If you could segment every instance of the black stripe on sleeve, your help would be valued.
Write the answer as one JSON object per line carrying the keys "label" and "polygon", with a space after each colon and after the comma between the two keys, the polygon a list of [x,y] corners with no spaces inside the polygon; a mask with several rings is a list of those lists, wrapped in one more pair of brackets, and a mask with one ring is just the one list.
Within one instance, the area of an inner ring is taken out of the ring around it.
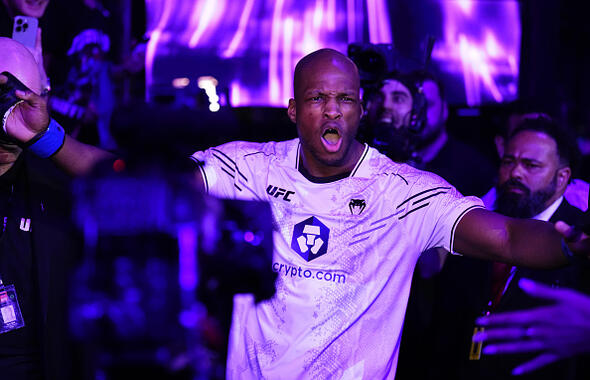
{"label": "black stripe on sleeve", "polygon": [[202,165],[199,165],[199,169],[201,174],[204,181],[206,193],[209,193],[209,186],[207,177],[204,169]]}
{"label": "black stripe on sleeve", "polygon": [[218,155],[214,153],[213,152],[213,157],[217,158],[220,162],[224,164],[227,168],[233,172],[237,171],[236,170],[235,167],[235,163],[233,166],[226,162],[223,158]]}
{"label": "black stripe on sleeve", "polygon": [[412,205],[414,205],[425,200],[441,194],[445,194],[448,192],[446,191],[439,191],[439,192],[432,194],[420,199],[413,202]]}
{"label": "black stripe on sleeve", "polygon": [[431,189],[425,190],[414,195],[413,195],[405,200],[396,207],[397,208],[399,208],[406,203],[415,198],[423,194],[433,191],[443,189],[449,190],[452,187],[436,187]]}
{"label": "black stripe on sleeve", "polygon": [[356,173],[360,167],[365,158],[366,157],[369,150],[369,148],[367,144],[365,144],[365,148],[363,153],[359,161],[358,161],[356,166],[350,176],[350,177],[354,177]]}
{"label": "black stripe on sleeve", "polygon": [[416,211],[429,205],[429,203],[425,203],[409,211],[405,214],[400,217],[399,216],[399,220],[403,219],[404,218],[410,214]]}
{"label": "black stripe on sleeve", "polygon": [[218,149],[214,148],[211,149],[216,152],[217,152],[222,155],[228,160],[235,166],[236,164],[237,163],[233,160],[223,152]]}
{"label": "black stripe on sleeve", "polygon": [[222,172],[223,171],[231,177],[235,179],[235,177],[232,173],[228,172],[225,168],[221,167]]}

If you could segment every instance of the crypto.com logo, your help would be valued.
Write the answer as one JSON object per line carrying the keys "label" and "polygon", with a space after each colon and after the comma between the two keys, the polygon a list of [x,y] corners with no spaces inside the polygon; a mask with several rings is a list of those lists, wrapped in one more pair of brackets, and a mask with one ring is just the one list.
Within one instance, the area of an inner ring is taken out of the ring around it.
{"label": "crypto.com logo", "polygon": [[308,262],[325,254],[327,250],[329,235],[329,229],[315,217],[310,217],[294,226],[291,248],[294,250],[303,258]]}

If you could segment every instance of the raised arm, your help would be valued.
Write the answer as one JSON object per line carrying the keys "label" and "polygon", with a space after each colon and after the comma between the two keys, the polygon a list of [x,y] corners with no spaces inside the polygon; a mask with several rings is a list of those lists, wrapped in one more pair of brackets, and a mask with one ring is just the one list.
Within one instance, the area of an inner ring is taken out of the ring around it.
{"label": "raised arm", "polygon": [[[562,234],[550,223],[535,220],[510,218],[484,209],[473,209],[466,214],[458,224],[455,236],[454,251],[472,257],[505,262],[516,265],[521,265],[536,268],[552,268],[567,264],[568,260],[562,248]],[[577,242],[572,241],[569,246],[573,251],[578,251],[576,247]],[[573,241],[575,237],[567,237]]]}
{"label": "raised arm", "polygon": [[[8,116],[5,127],[7,135],[25,145],[31,140],[47,131],[50,121],[47,109],[47,103],[45,99],[32,91],[24,91],[16,90],[16,96],[23,101],[17,105]],[[64,143],[61,147],[51,158],[59,166],[72,175],[77,176],[84,175],[90,172],[97,163],[106,159],[113,159],[115,156],[109,152],[90,145],[84,144],[66,135]],[[6,76],[0,74],[0,85],[8,81]]]}

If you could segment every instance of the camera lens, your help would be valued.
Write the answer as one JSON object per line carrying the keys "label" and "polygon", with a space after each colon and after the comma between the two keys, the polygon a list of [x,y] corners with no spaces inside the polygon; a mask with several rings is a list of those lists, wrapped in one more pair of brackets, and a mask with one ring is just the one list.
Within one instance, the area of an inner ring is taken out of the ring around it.
{"label": "camera lens", "polygon": [[18,32],[21,32],[22,31],[22,27],[20,26],[18,26],[14,29]]}
{"label": "camera lens", "polygon": [[23,22],[23,20],[21,19],[17,19],[16,21],[17,25],[21,25]]}

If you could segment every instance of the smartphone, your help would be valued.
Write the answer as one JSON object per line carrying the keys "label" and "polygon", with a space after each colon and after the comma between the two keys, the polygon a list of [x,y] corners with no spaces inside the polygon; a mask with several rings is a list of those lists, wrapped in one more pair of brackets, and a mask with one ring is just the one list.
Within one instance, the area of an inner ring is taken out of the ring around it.
{"label": "smartphone", "polygon": [[33,17],[23,16],[15,16],[12,37],[15,40],[34,50],[36,42],[38,25],[38,19]]}

